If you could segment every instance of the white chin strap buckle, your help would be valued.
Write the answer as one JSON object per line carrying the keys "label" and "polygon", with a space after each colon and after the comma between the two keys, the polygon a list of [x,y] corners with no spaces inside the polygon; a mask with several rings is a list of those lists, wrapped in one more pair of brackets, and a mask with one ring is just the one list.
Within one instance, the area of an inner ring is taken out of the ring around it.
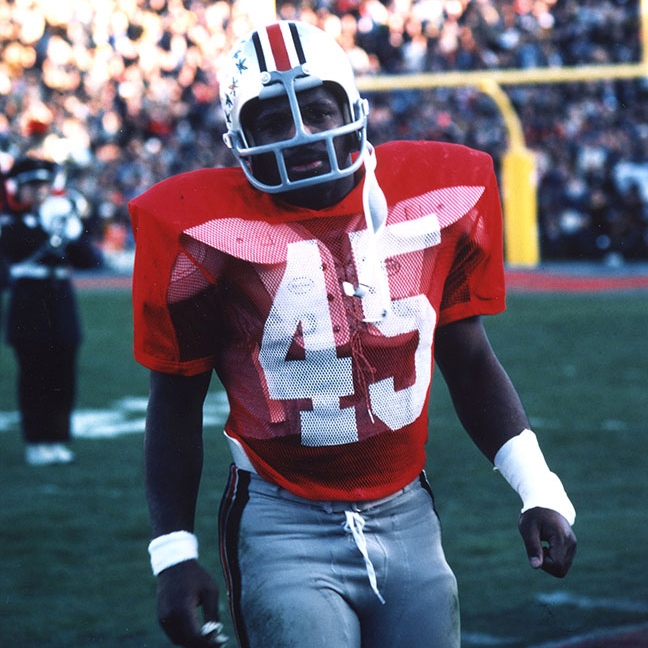
{"label": "white chin strap buckle", "polygon": [[365,296],[369,293],[370,287],[365,284],[359,284],[357,288],[353,288],[355,287],[349,282],[344,281],[342,285],[344,291],[346,295],[350,297],[353,296],[359,297],[361,298]]}

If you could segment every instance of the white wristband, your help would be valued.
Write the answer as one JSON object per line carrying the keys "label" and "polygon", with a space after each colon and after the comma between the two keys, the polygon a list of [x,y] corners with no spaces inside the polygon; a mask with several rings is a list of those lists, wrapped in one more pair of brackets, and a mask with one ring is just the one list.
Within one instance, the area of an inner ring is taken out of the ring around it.
{"label": "white wristband", "polygon": [[186,531],[176,531],[154,538],[150,543],[148,547],[153,573],[156,576],[164,570],[178,563],[198,558],[198,542],[195,535]]}
{"label": "white wristband", "polygon": [[518,435],[508,440],[499,450],[494,459],[495,468],[499,471],[510,485],[521,497],[523,504],[522,512],[535,507],[541,507],[551,509],[559,513],[573,526],[576,515],[575,510],[565,491],[560,479],[549,469],[538,443],[535,434],[530,430],[526,429]]}

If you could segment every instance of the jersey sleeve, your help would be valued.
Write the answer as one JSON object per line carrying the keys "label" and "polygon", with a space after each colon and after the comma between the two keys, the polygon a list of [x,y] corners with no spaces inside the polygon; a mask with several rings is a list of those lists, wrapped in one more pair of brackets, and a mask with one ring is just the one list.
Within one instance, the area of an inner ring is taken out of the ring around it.
{"label": "jersey sleeve", "polygon": [[132,295],[133,299],[134,355],[137,362],[155,371],[185,375],[195,375],[209,370],[213,367],[218,331],[217,315],[219,260],[214,252],[195,242],[187,245],[187,238],[182,236],[183,220],[175,217],[173,200],[163,192],[154,191],[130,202],[129,207],[136,244]]}
{"label": "jersey sleeve", "polygon": [[453,257],[444,285],[440,309],[438,326],[442,326],[458,320],[477,315],[494,314],[505,310],[505,282],[503,260],[503,230],[500,198],[495,175],[490,157],[483,154],[481,175],[485,190],[473,209],[449,229],[445,235],[451,239],[450,249]]}

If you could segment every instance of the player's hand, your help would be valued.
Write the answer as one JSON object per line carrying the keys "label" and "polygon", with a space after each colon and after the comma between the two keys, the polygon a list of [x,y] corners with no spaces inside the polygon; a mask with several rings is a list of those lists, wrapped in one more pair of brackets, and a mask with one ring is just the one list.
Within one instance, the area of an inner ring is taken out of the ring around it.
{"label": "player's hand", "polygon": [[520,516],[518,526],[524,542],[531,566],[535,569],[539,568],[554,576],[561,578],[566,575],[573,561],[576,551],[577,541],[571,527],[565,518],[555,511],[545,508],[537,507],[526,511]]}
{"label": "player's hand", "polygon": [[[158,620],[164,631],[174,644],[188,648],[215,648],[215,646],[224,646],[227,639],[223,634],[220,624],[216,625],[219,619],[218,588],[215,582],[203,568],[193,559],[173,566],[161,572],[158,576],[157,602],[158,606]],[[198,607],[202,607],[204,624],[199,622]]]}

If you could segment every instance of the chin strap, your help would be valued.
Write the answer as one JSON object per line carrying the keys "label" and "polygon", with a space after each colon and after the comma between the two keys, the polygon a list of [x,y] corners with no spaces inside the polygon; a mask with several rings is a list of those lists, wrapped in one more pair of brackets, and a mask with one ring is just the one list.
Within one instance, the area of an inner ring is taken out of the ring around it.
{"label": "chin strap", "polygon": [[378,254],[378,242],[384,231],[387,218],[388,208],[386,199],[376,179],[375,170],[377,165],[374,147],[367,141],[367,150],[364,161],[365,175],[363,190],[363,208],[367,230],[366,243],[360,252],[357,262],[358,284],[356,288],[349,282],[343,282],[343,289],[348,296],[364,297],[370,293],[377,293],[379,308],[377,313],[366,313],[365,321],[369,322],[382,320],[391,310],[391,303],[388,287],[381,279],[382,275],[381,261]]}

